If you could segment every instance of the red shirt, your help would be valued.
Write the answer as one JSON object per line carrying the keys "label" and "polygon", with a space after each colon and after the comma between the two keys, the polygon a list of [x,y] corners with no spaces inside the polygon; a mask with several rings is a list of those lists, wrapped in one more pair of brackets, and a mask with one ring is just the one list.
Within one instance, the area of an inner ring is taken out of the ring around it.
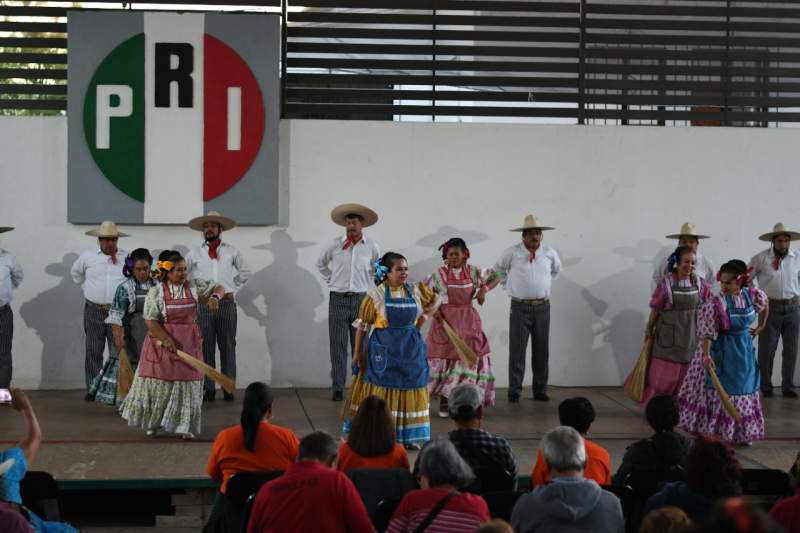
{"label": "red shirt", "polygon": [[[594,480],[600,485],[611,485],[611,470],[609,453],[602,447],[585,438],[584,438],[586,457],[586,465],[584,469],[584,478]],[[541,449],[539,449],[537,455],[537,460],[532,473],[532,486],[538,486],[549,482],[550,478]]]}
{"label": "red shirt", "polygon": [[355,453],[346,442],[340,446],[337,465],[337,469],[343,472],[356,468],[405,468],[407,471],[410,467],[407,452],[401,444],[396,444],[393,450],[389,453],[384,455],[373,457],[363,457]]}
{"label": "red shirt", "polygon": [[345,474],[328,467],[317,461],[302,461],[292,464],[283,476],[267,483],[260,489],[255,500],[247,529],[248,533],[273,532],[277,533],[306,532],[323,533],[370,532],[374,529],[361,498],[353,484]]}
{"label": "red shirt", "polygon": [[225,493],[228,479],[237,472],[248,471],[286,470],[296,459],[299,447],[299,440],[291,430],[267,423],[262,421],[256,434],[254,451],[247,450],[244,445],[244,432],[240,424],[223,430],[216,437],[207,465],[208,475],[221,483],[220,492]]}
{"label": "red shirt", "polygon": [[770,512],[771,517],[788,532],[793,532],[800,531],[800,494],[780,500],[773,507]]}
{"label": "red shirt", "polygon": [[[490,517],[488,507],[484,499],[480,496],[468,493],[462,493],[450,499],[426,530],[426,533],[457,533],[476,530],[479,526],[489,521]],[[446,489],[430,488],[411,491],[405,495],[395,512],[387,529],[387,533],[400,533],[413,532],[420,524],[440,500],[449,493]]]}

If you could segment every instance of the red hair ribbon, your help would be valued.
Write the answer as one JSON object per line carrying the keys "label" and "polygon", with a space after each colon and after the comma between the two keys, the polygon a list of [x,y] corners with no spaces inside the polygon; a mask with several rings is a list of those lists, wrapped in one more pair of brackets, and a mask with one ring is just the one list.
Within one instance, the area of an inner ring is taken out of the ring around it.
{"label": "red hair ribbon", "polygon": [[720,282],[721,280],[721,271],[717,271],[716,276],[716,281]]}
{"label": "red hair ribbon", "polygon": [[744,286],[749,285],[751,278],[751,274],[753,270],[752,266],[751,268],[746,269],[748,270],[744,273],[739,275],[736,279],[740,286]]}

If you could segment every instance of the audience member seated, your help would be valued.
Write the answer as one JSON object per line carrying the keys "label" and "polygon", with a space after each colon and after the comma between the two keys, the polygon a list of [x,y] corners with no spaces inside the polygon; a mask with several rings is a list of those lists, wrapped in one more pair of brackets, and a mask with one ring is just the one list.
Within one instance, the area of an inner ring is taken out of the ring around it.
{"label": "audience member seated", "polygon": [[677,403],[672,395],[659,395],[650,399],[645,410],[646,419],[655,432],[651,437],[637,441],[629,446],[626,450],[619,468],[613,478],[613,483],[617,485],[630,485],[639,491],[655,492],[659,482],[670,481],[678,481],[669,477],[682,468],[691,445],[691,440],[675,431],[680,416]]}
{"label": "audience member seated", "polygon": [[696,523],[702,522],[709,514],[716,501],[741,494],[741,467],[729,445],[706,437],[697,436],[686,458],[685,480],[667,484],[647,501],[645,512],[667,506],[675,506],[680,508]]}
{"label": "audience member seated", "polygon": [[[588,399],[582,397],[568,398],[561,402],[558,409],[559,413],[559,420],[561,425],[571,427],[580,433],[586,448],[586,462],[584,470],[584,477],[595,481],[600,485],[611,485],[611,466],[609,453],[602,447],[592,442],[586,438],[588,431],[596,417],[594,407]],[[531,477],[533,487],[541,485],[550,481],[543,459],[542,447],[537,451],[537,459]]]}
{"label": "audience member seated", "polygon": [[420,453],[419,465],[420,489],[407,493],[396,509],[387,529],[387,533],[402,533],[420,531],[431,531],[450,532],[473,531],[491,519],[487,504],[480,496],[468,493],[458,492],[471,482],[474,476],[470,467],[463,459],[450,441],[440,439],[428,442]]}
{"label": "audience member seated", "polygon": [[[702,533],[783,533],[783,529],[763,510],[756,505],[745,502],[742,498],[736,497],[721,501],[717,503],[708,517],[695,531]],[[787,529],[786,533],[793,533],[798,530]]]}
{"label": "audience member seated", "polygon": [[800,532],[800,453],[798,453],[796,460],[789,472],[793,480],[798,493],[794,496],[786,498],[776,503],[770,511],[771,517],[788,532]]}
{"label": "audience member seated", "polygon": [[4,502],[0,502],[0,524],[4,533],[33,533],[34,531],[31,525],[27,519],[22,513],[19,507],[9,503]]}
{"label": "audience member seated", "polygon": [[548,532],[571,533],[624,533],[624,522],[620,501],[616,496],[602,489],[594,479],[585,479],[584,468],[587,463],[587,448],[581,435],[576,429],[566,426],[559,426],[547,432],[543,438],[541,445],[544,467],[551,482],[534,488],[532,492],[521,496],[512,510],[511,524],[516,533],[543,533]]}
{"label": "audience member seated", "polygon": [[474,471],[485,470],[506,471],[512,479],[517,476],[517,465],[510,445],[504,438],[490,433],[481,428],[483,413],[482,396],[477,386],[473,384],[463,383],[452,389],[449,399],[449,413],[455,424],[456,428],[449,433],[449,439],[453,444],[460,455]]}
{"label": "audience member seated", "polygon": [[375,396],[369,396],[361,403],[355,416],[346,442],[340,446],[337,467],[341,472],[356,468],[400,468],[409,469],[409,459],[404,446],[396,442],[395,425],[393,418],[385,401]]}
{"label": "audience member seated", "polygon": [[494,519],[479,527],[474,533],[514,533],[514,531],[510,524],[504,520],[500,519]]}
{"label": "audience member seated", "polygon": [[216,437],[207,465],[207,472],[210,477],[220,482],[220,493],[225,493],[228,479],[235,473],[245,471],[285,470],[295,461],[298,453],[298,439],[292,431],[269,423],[273,413],[273,396],[269,386],[261,382],[253,382],[246,388],[240,420],[240,424],[222,430]]}
{"label": "audience member seated", "polygon": [[654,510],[647,514],[642,522],[639,533],[690,533],[693,529],[693,524],[684,511],[676,507],[664,507]]}
{"label": "audience member seated", "polygon": [[358,533],[374,531],[365,507],[355,487],[345,474],[333,468],[337,455],[337,441],[328,433],[317,431],[306,436],[300,441],[298,460],[287,469],[284,475],[263,485],[255,499],[247,529],[248,533],[274,533],[297,532],[332,533],[349,532]]}
{"label": "audience member seated", "polygon": [[41,430],[35,412],[26,394],[18,389],[11,389],[12,400],[11,407],[23,414],[26,421],[28,430],[26,438],[14,447],[7,449],[0,453],[0,463],[4,463],[7,469],[0,479],[0,501],[7,503],[22,513],[36,533],[77,533],[76,529],[65,523],[47,522],[23,506],[20,490],[20,483],[37,454],[41,443]]}

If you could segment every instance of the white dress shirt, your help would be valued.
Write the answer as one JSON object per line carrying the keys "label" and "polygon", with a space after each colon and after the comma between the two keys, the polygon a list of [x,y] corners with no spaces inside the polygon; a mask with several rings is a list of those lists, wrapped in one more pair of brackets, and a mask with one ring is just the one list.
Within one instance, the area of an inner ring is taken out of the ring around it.
{"label": "white dress shirt", "polygon": [[342,248],[347,241],[347,235],[337,238],[323,250],[317,261],[317,269],[328,284],[331,291],[338,292],[366,292],[374,286],[373,277],[373,263],[381,258],[381,253],[378,244],[365,236],[357,243],[344,250]]}
{"label": "white dress shirt", "polygon": [[222,241],[217,249],[217,259],[211,259],[208,254],[208,243],[204,243],[190,250],[185,259],[187,264],[190,279],[212,281],[223,286],[226,293],[235,293],[248,281],[252,273],[248,264],[237,248]]}
{"label": "white dress shirt", "polygon": [[[711,260],[699,252],[695,252],[696,259],[695,268],[696,274],[704,279],[712,288],[716,282],[716,270]],[[653,274],[653,281],[657,284],[666,273],[667,264],[667,259],[666,257],[662,259],[657,259]]]}
{"label": "white dress shirt", "polygon": [[4,307],[10,303],[12,299],[12,291],[20,285],[23,279],[23,270],[21,266],[14,255],[5,250],[0,249],[0,307]]}
{"label": "white dress shirt", "polygon": [[549,299],[552,281],[557,278],[561,270],[561,262],[557,252],[552,248],[542,243],[536,253],[534,261],[530,261],[530,252],[522,242],[505,250],[502,256],[492,271],[504,277],[504,285],[508,294],[513,298],[526,299]]}
{"label": "white dress shirt", "polygon": [[98,305],[111,305],[117,288],[126,279],[122,272],[127,252],[120,249],[116,252],[116,264],[112,262],[112,257],[104,254],[99,247],[82,252],[71,268],[72,281],[82,286],[85,299]]}
{"label": "white dress shirt", "polygon": [[769,299],[789,299],[800,296],[800,253],[790,248],[788,254],[782,259],[778,271],[774,267],[775,255],[772,247],[755,255],[751,260],[749,266],[753,268],[753,275],[759,288],[763,290]]}

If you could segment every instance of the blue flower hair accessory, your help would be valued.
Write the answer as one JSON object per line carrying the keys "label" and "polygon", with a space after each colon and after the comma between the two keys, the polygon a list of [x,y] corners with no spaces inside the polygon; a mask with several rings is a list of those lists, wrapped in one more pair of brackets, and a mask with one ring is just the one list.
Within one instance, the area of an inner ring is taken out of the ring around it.
{"label": "blue flower hair accessory", "polygon": [[374,271],[374,278],[376,285],[381,283],[385,279],[388,272],[389,272],[389,268],[382,264],[379,259],[373,263]]}
{"label": "blue flower hair accessory", "polygon": [[667,271],[671,273],[674,269],[674,268],[678,261],[678,256],[674,253],[668,257],[667,262]]}
{"label": "blue flower hair accessory", "polygon": [[125,259],[123,267],[123,275],[128,278],[133,276],[134,259],[129,254]]}

